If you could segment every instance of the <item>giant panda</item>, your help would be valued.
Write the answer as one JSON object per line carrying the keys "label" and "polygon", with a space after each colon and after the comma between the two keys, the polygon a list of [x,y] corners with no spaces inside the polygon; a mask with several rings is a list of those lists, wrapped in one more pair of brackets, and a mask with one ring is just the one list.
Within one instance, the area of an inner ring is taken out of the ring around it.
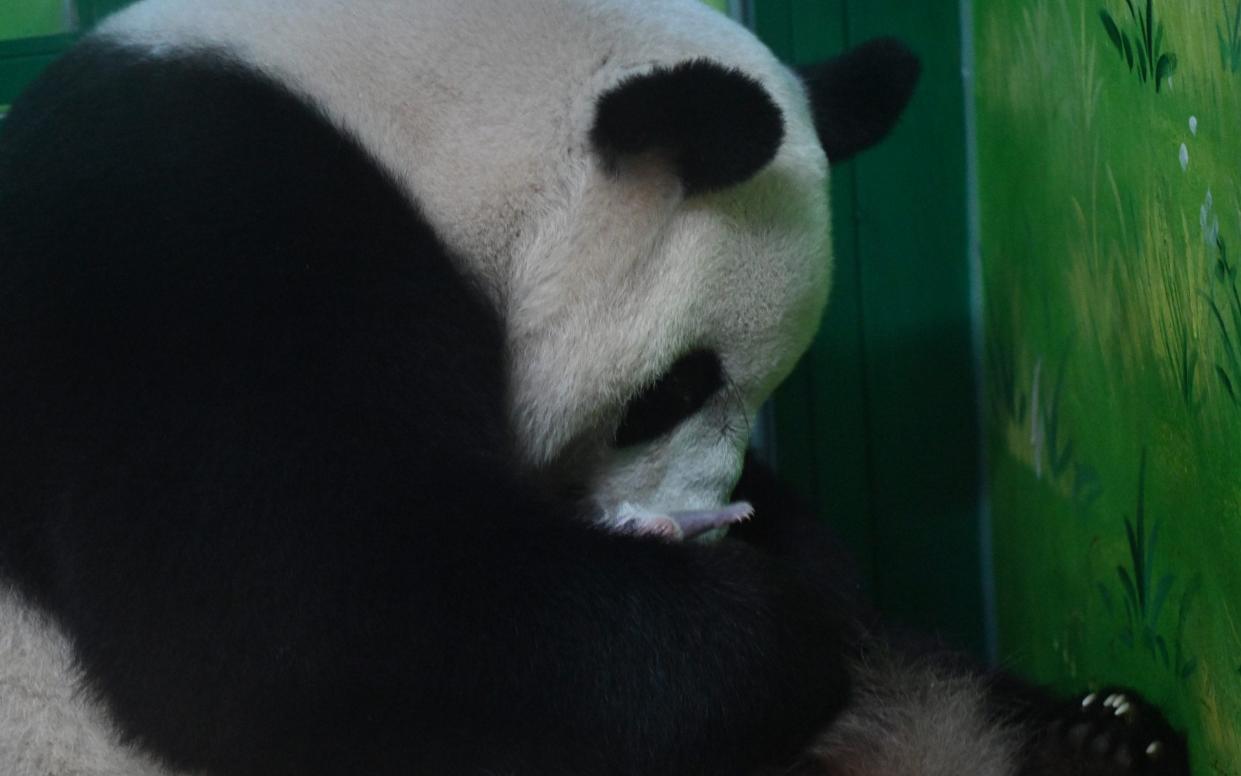
{"label": "giant panda", "polygon": [[895,41],[872,41],[800,77],[780,64],[749,32],[691,0],[144,0],[114,17],[58,62],[15,104],[0,133],[0,773],[30,776],[594,775],[1180,773],[1181,745],[1156,710],[1120,690],[1060,704],[947,658],[893,646],[858,602],[830,537],[756,467],[741,474],[751,420],[808,343],[829,292],[828,167],[879,140],[896,121],[917,79],[917,61]]}

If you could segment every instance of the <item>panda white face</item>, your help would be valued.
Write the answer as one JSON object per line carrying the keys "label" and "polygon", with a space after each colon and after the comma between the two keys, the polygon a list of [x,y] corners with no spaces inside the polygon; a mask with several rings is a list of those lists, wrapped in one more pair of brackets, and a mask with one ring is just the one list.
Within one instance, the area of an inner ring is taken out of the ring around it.
{"label": "panda white face", "polygon": [[[700,529],[737,518],[739,511],[721,511],[738,476],[756,412],[809,343],[827,296],[830,273],[827,165],[800,82],[745,32],[692,0],[678,12],[700,18],[703,26],[723,25],[731,39],[705,61],[683,55],[700,30],[678,38],[677,28],[659,30],[673,58],[596,72],[579,96],[563,198],[547,209],[515,250],[506,288],[513,378],[512,415],[529,465],[586,471],[597,518],[607,525],[660,530],[670,513],[695,512]],[[602,101],[622,84],[656,93],[634,97],[636,103],[658,102],[658,85],[640,83],[688,63],[744,73],[756,95],[728,93],[728,105],[698,107],[701,132],[745,137],[754,116],[746,115],[746,98],[768,102],[780,131],[743,180],[697,192],[664,144],[615,162],[590,141],[599,124]]]}
{"label": "panda white face", "polygon": [[528,265],[561,269],[527,294],[513,317],[514,417],[529,460],[536,465],[584,466],[592,473],[591,492],[601,518],[611,526],[685,510],[715,510],[725,505],[740,468],[755,413],[809,343],[827,294],[829,273],[826,161],[803,109],[785,108],[786,135],[774,160],[749,181],[712,193],[684,197],[680,182],[654,159],[616,175],[597,165],[588,170],[564,232],[535,240],[535,254],[521,257]]}

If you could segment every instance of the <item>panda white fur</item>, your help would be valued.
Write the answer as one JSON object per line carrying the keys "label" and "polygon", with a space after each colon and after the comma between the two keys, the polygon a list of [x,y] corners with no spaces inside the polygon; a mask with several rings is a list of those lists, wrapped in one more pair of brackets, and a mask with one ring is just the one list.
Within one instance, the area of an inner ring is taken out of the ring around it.
{"label": "panda white fur", "polygon": [[774,498],[755,497],[758,519],[713,543],[750,509],[731,499],[754,414],[808,343],[829,289],[827,165],[879,140],[899,115],[916,79],[916,61],[897,44],[880,40],[822,66],[808,89],[746,31],[693,0],[146,0],[116,16],[39,79],[0,128],[0,419],[0,771],[26,776],[260,776],[350,774],[747,774],[793,764],[839,774],[1056,774],[1084,742],[1108,742],[1087,773],[1161,772],[1113,768],[1132,738],[1103,718],[1071,719],[1073,736],[1043,736],[1045,704],[940,660],[903,658],[864,634],[822,530]]}

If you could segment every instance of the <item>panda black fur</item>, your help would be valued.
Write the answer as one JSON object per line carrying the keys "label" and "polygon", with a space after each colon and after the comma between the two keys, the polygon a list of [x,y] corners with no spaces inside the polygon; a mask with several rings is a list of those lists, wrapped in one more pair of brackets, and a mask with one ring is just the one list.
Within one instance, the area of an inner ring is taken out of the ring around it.
{"label": "panda black fur", "polygon": [[[810,766],[850,773],[1018,773],[1031,741],[975,672],[950,668],[860,670],[872,651],[819,528],[756,497],[759,520],[712,546],[650,535],[693,518],[718,529],[744,512],[727,506],[753,414],[806,345],[828,290],[825,147],[838,159],[880,138],[901,111],[917,69],[895,43],[872,44],[821,69],[807,90],[747,33],[692,1],[147,0],[117,16],[42,76],[0,128],[0,571],[7,581],[0,609],[0,771],[17,774],[276,776],[344,774],[746,774],[791,763],[826,728]],[[945,757],[945,771],[923,769],[874,716],[885,686],[914,687],[952,729],[987,742],[994,769]]]}

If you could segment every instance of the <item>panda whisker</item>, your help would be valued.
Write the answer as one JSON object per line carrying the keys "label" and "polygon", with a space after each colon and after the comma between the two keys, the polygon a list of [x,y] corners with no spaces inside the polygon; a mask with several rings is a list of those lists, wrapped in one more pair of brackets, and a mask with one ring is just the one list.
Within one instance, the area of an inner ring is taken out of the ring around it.
{"label": "panda whisker", "polygon": [[[726,400],[726,410],[724,414],[725,419],[720,429],[722,438],[736,438],[739,432],[744,432],[744,436],[747,440],[752,434],[753,430],[749,415],[746,411],[743,393],[735,381],[726,374],[722,376],[723,382],[722,391]],[[740,419],[740,426],[736,419]]]}

